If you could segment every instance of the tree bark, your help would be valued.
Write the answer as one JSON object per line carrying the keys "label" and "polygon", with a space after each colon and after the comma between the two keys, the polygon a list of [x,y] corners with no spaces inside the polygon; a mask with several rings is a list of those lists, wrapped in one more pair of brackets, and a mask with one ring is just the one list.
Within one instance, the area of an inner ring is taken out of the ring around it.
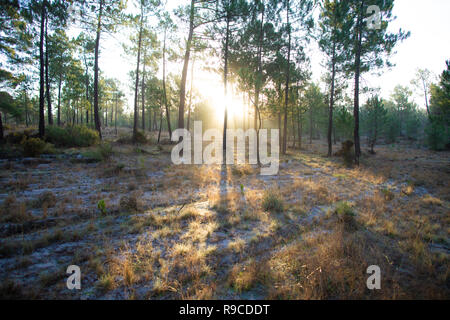
{"label": "tree bark", "polygon": [[333,43],[332,64],[332,70],[331,85],[330,94],[329,111],[329,115],[328,130],[327,134],[328,144],[328,157],[332,157],[332,141],[333,119],[334,97],[335,85],[336,63],[335,59],[336,51],[336,43],[335,39],[333,39]]}
{"label": "tree bark", "polygon": [[[166,28],[164,31],[163,57],[163,80],[162,78],[163,84],[163,91],[165,108],[167,121],[169,134],[170,141],[172,137],[172,133],[170,119],[170,113],[168,104],[167,99],[166,78]],[[158,131],[161,131],[161,126],[160,124],[160,130]],[[159,135],[160,137],[160,132]],[[158,140],[159,142],[159,137]]]}
{"label": "tree bark", "polygon": [[190,129],[190,124],[191,112],[192,104],[193,86],[193,81],[194,71],[195,59],[194,57],[191,68],[191,86],[189,96],[189,106],[188,110],[187,127],[188,132]]}
{"label": "tree bark", "polygon": [[43,138],[45,134],[45,118],[44,107],[45,103],[44,82],[44,44],[45,24],[45,20],[46,12],[45,7],[46,1],[44,1],[42,5],[41,12],[40,40],[39,50],[40,70],[40,82],[39,105],[39,138]]}
{"label": "tree bark", "polygon": [[58,85],[58,103],[57,120],[57,125],[60,126],[61,126],[61,94],[62,78],[62,74],[60,74]]}
{"label": "tree bark", "polygon": [[360,7],[360,11],[357,22],[356,46],[355,63],[355,77],[354,100],[354,126],[355,160],[356,164],[359,165],[359,160],[361,152],[360,144],[359,127],[359,88],[360,68],[361,60],[362,32],[362,28],[363,18],[362,13],[364,2],[362,2]]}
{"label": "tree bark", "polygon": [[286,15],[287,18],[288,36],[287,69],[286,74],[285,95],[284,118],[283,140],[282,153],[286,155],[287,147],[287,126],[288,118],[287,120],[288,114],[289,87],[290,79],[290,62],[291,40],[291,31],[289,19],[290,4],[290,0],[287,0]]}
{"label": "tree bark", "polygon": [[2,118],[1,111],[0,114],[0,141],[3,141],[4,137],[4,132]]}
{"label": "tree bark", "polygon": [[226,27],[225,45],[224,60],[224,96],[225,102],[224,111],[224,115],[223,138],[223,151],[224,149],[223,156],[224,162],[225,164],[227,143],[226,139],[228,120],[228,112],[227,99],[228,91],[227,93],[228,71],[228,53],[229,47],[228,49],[229,41],[229,33],[230,19],[229,14],[227,14]]}
{"label": "tree bark", "polygon": [[189,31],[184,59],[180,89],[180,102],[178,118],[178,128],[184,128],[184,113],[186,89],[186,84],[188,67],[193,36],[194,30],[194,23],[195,1],[191,0],[190,11],[190,16]]}
{"label": "tree bark", "polygon": [[47,103],[48,123],[49,125],[53,125],[52,107],[51,104],[50,86],[49,75],[49,56],[48,49],[49,51],[48,44],[48,15],[46,15],[45,20],[45,71],[46,93]]}
{"label": "tree bark", "polygon": [[136,143],[137,136],[138,114],[138,97],[139,75],[140,59],[141,51],[142,35],[143,29],[143,12],[141,12],[140,27],[139,32],[138,45],[137,62],[136,69],[136,73],[134,103],[134,113],[133,132],[133,136],[132,140]]}
{"label": "tree bark", "polygon": [[145,63],[146,57],[146,52],[144,48],[143,66],[142,81],[141,86],[141,90],[142,116],[142,130],[145,131],[145,71],[146,61]]}
{"label": "tree bark", "polygon": [[102,139],[101,127],[99,115],[98,87],[99,75],[99,68],[98,64],[99,56],[99,47],[101,31],[101,22],[103,11],[103,0],[98,0],[100,1],[100,5],[98,17],[98,21],[96,35],[95,49],[94,68],[94,119],[96,130],[98,131],[100,139]]}

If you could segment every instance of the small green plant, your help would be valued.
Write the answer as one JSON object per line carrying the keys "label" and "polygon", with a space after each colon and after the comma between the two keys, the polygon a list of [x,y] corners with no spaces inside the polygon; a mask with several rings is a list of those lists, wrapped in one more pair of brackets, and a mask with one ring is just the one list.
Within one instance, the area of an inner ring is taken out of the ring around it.
{"label": "small green plant", "polygon": [[263,198],[262,207],[265,211],[274,212],[282,212],[284,207],[282,198],[279,192],[274,190],[270,190],[265,192]]}
{"label": "small green plant", "polygon": [[142,131],[137,130],[135,134],[132,138],[132,139],[134,143],[145,144],[148,142],[147,138],[145,134],[146,133],[140,132]]}
{"label": "small green plant", "polygon": [[385,188],[380,191],[383,193],[385,200],[389,201],[393,200],[395,196],[393,192],[388,188]]}
{"label": "small green plant", "polygon": [[334,212],[337,216],[340,222],[342,222],[347,230],[354,230],[358,227],[357,226],[355,219],[355,214],[351,206],[348,202],[343,201],[338,203],[334,211]]}
{"label": "small green plant", "polygon": [[98,202],[97,207],[100,211],[100,212],[102,215],[106,215],[107,211],[106,210],[106,204],[104,200],[103,199]]}
{"label": "small green plant", "polygon": [[242,184],[240,184],[240,190],[242,195],[244,195],[244,185]]}
{"label": "small green plant", "polygon": [[112,147],[111,144],[107,143],[101,143],[97,148],[97,150],[103,160],[106,160],[110,159],[114,152]]}

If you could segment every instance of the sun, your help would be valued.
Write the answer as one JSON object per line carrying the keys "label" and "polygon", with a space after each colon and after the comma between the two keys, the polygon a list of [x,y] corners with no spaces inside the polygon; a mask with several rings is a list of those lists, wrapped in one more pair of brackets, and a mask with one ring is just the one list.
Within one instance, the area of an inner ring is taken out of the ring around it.
{"label": "sun", "polygon": [[242,97],[240,93],[233,92],[233,94],[229,93],[225,96],[223,84],[219,82],[212,82],[208,83],[203,83],[198,88],[204,97],[210,101],[215,111],[214,114],[215,119],[220,123],[223,122],[225,107],[227,108],[229,120],[235,118],[242,119],[245,108]]}

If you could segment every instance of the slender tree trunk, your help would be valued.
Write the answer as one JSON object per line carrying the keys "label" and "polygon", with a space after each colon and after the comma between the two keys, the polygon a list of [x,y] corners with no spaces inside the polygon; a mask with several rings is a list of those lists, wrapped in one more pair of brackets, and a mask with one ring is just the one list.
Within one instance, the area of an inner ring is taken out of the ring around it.
{"label": "slender tree trunk", "polygon": [[188,39],[187,38],[186,49],[184,59],[180,89],[180,102],[178,118],[178,128],[184,128],[184,113],[186,93],[186,84],[188,67],[193,36],[194,30],[194,25],[195,1],[191,0],[190,11],[190,19]]}
{"label": "slender tree trunk", "polygon": [[40,69],[40,82],[39,105],[39,138],[43,138],[45,134],[45,115],[44,110],[45,100],[44,85],[45,87],[44,80],[44,48],[45,26],[46,7],[45,9],[46,0],[42,3],[41,14],[40,39],[39,51]]}
{"label": "slender tree trunk", "polygon": [[302,147],[302,120],[301,111],[299,111],[298,114],[298,139],[299,143],[298,143],[300,151]]}
{"label": "slender tree trunk", "polygon": [[145,131],[145,78],[146,54],[145,48],[144,48],[143,67],[142,79],[141,88],[142,111],[142,130]]}
{"label": "slender tree trunk", "polygon": [[[172,133],[170,119],[170,112],[167,99],[166,78],[166,28],[164,31],[163,57],[163,91],[165,108],[167,121],[169,134],[170,141],[172,137]],[[160,132],[161,130],[161,124],[160,126]],[[158,140],[159,142],[159,137]]]}
{"label": "slender tree trunk", "polygon": [[287,0],[287,8],[286,12],[288,32],[288,40],[287,65],[286,78],[285,95],[284,118],[283,140],[282,151],[283,154],[286,154],[287,148],[287,136],[288,108],[289,94],[290,72],[290,63],[291,41],[291,31],[289,19],[290,4],[290,0]]}
{"label": "slender tree trunk", "polygon": [[313,133],[313,109],[312,104],[309,109],[310,115],[310,145],[312,145]]}
{"label": "slender tree trunk", "polygon": [[295,149],[296,145],[296,136],[295,123],[295,119],[294,110],[292,110],[292,119],[291,117],[293,136],[293,149]]}
{"label": "slender tree trunk", "polygon": [[423,81],[424,93],[426,105],[426,108],[428,117],[430,117],[430,113],[428,99],[428,92],[427,87],[425,81]]}
{"label": "slender tree trunk", "polygon": [[116,136],[118,134],[117,125],[117,119],[118,103],[118,95],[116,92],[115,111],[114,115],[115,121],[114,120],[115,128],[115,132]]}
{"label": "slender tree trunk", "polygon": [[362,13],[364,2],[362,2],[361,5],[360,12],[357,23],[356,45],[355,66],[355,77],[354,100],[354,129],[355,157],[355,161],[359,166],[359,160],[361,152],[360,146],[359,125],[359,85],[361,57],[362,35],[362,24],[363,22]]}
{"label": "slender tree trunk", "polygon": [[194,72],[195,58],[194,58],[192,63],[191,70],[191,81],[190,85],[191,85],[189,96],[189,106],[188,110],[187,127],[188,132],[190,129],[190,124],[191,112],[192,104],[193,86],[193,78]]}
{"label": "slender tree trunk", "polygon": [[53,125],[53,119],[51,101],[50,89],[49,72],[49,56],[48,49],[49,51],[48,44],[48,15],[46,15],[45,21],[45,73],[46,91],[47,105],[48,121],[49,125]]}
{"label": "slender tree trunk", "polygon": [[329,112],[327,139],[328,139],[328,157],[332,157],[332,139],[333,119],[334,97],[335,85],[336,63],[335,59],[336,49],[336,43],[335,38],[333,41],[332,66],[331,88],[330,91]]}
{"label": "slender tree trunk", "polygon": [[95,49],[94,68],[94,119],[96,130],[98,131],[100,139],[102,139],[100,119],[99,116],[99,108],[98,93],[99,71],[98,61],[99,59],[99,49],[101,30],[101,26],[102,28],[101,22],[103,11],[103,0],[99,0],[100,2],[96,35]]}
{"label": "slender tree trunk", "polygon": [[162,130],[163,116],[162,108],[161,107],[160,118],[159,130],[158,135],[158,144],[160,143],[161,133]]}
{"label": "slender tree trunk", "polygon": [[24,92],[25,96],[25,105],[24,103],[25,111],[25,119],[26,127],[30,126],[29,125],[28,118],[28,100],[27,93],[26,91]]}
{"label": "slender tree trunk", "polygon": [[227,86],[228,76],[228,53],[229,47],[228,49],[229,41],[229,35],[230,19],[229,14],[227,14],[226,27],[225,43],[224,66],[224,94],[225,100],[224,115],[223,138],[223,151],[224,149],[223,156],[224,162],[222,163],[225,163],[226,156],[226,152],[225,152],[227,147],[226,140],[227,135],[228,115],[228,109],[227,102],[228,90]]}
{"label": "slender tree trunk", "polygon": [[[257,151],[257,162],[260,166],[260,162],[259,143],[260,145],[259,136],[259,131],[262,125],[261,120],[261,116],[259,112],[259,98],[261,86],[262,76],[262,49],[264,38],[264,27],[265,7],[263,3],[262,4],[261,19],[261,23],[259,31],[258,50],[258,78],[255,84],[255,126],[257,138],[257,143],[256,147]],[[259,128],[257,128],[257,119],[259,116]]]}
{"label": "slender tree trunk", "polygon": [[[85,65],[86,71],[85,70],[86,84],[86,101],[89,102],[89,80],[88,71],[88,67],[86,59],[86,56],[84,56]],[[89,121],[89,108],[86,108],[86,122],[88,125]]]}
{"label": "slender tree trunk", "polygon": [[0,113],[0,141],[3,141],[4,137],[4,131],[3,127],[2,118],[1,111]]}
{"label": "slender tree trunk", "polygon": [[143,12],[141,11],[140,27],[139,31],[138,46],[137,60],[136,71],[135,90],[134,103],[134,112],[133,133],[133,141],[136,142],[137,136],[138,114],[138,97],[139,75],[140,59],[141,51],[142,38],[143,28]]}

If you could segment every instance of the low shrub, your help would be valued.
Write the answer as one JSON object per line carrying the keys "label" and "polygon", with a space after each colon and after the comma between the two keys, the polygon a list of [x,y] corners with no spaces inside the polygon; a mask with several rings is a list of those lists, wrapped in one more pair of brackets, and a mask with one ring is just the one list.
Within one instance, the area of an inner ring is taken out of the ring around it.
{"label": "low shrub", "polygon": [[42,207],[45,203],[47,207],[54,207],[56,204],[56,197],[51,191],[47,191],[43,193],[39,196],[39,197],[36,204],[37,204],[38,207]]}
{"label": "low shrub", "polygon": [[263,198],[262,207],[265,211],[272,212],[279,212],[283,211],[284,206],[283,204],[283,200],[281,196],[278,191],[269,190],[271,191],[265,191]]}
{"label": "low shrub", "polygon": [[50,126],[46,128],[46,133],[45,137],[47,141],[59,147],[86,147],[91,146],[99,142],[99,137],[98,132],[85,126],[81,125],[77,125],[72,127],[64,127]]}
{"label": "low shrub", "polygon": [[99,145],[95,148],[97,149],[84,152],[83,155],[85,158],[95,160],[95,162],[106,161],[110,159],[114,152],[112,146],[108,143],[103,143]]}
{"label": "low shrub", "polygon": [[41,155],[46,150],[47,146],[46,142],[38,138],[24,138],[21,143],[24,151],[24,155],[27,157],[37,157]]}
{"label": "low shrub", "polygon": [[134,139],[133,139],[135,143],[137,143],[144,144],[148,142],[147,138],[144,132],[137,130],[136,135],[135,133]]}
{"label": "low shrub", "polygon": [[133,212],[138,211],[138,206],[139,206],[137,194],[133,193],[129,196],[123,196],[120,198],[120,202],[119,205],[121,210],[127,212]]}
{"label": "low shrub", "polygon": [[334,212],[337,216],[339,221],[344,224],[345,229],[350,230],[356,230],[357,228],[357,224],[355,218],[355,214],[350,204],[344,201],[345,202],[339,202],[336,207]]}
{"label": "low shrub", "polygon": [[354,159],[354,151],[352,147],[354,146],[354,143],[351,141],[349,140],[342,143],[342,149],[335,153],[336,156],[342,156],[343,158],[344,164],[348,167],[352,167]]}

